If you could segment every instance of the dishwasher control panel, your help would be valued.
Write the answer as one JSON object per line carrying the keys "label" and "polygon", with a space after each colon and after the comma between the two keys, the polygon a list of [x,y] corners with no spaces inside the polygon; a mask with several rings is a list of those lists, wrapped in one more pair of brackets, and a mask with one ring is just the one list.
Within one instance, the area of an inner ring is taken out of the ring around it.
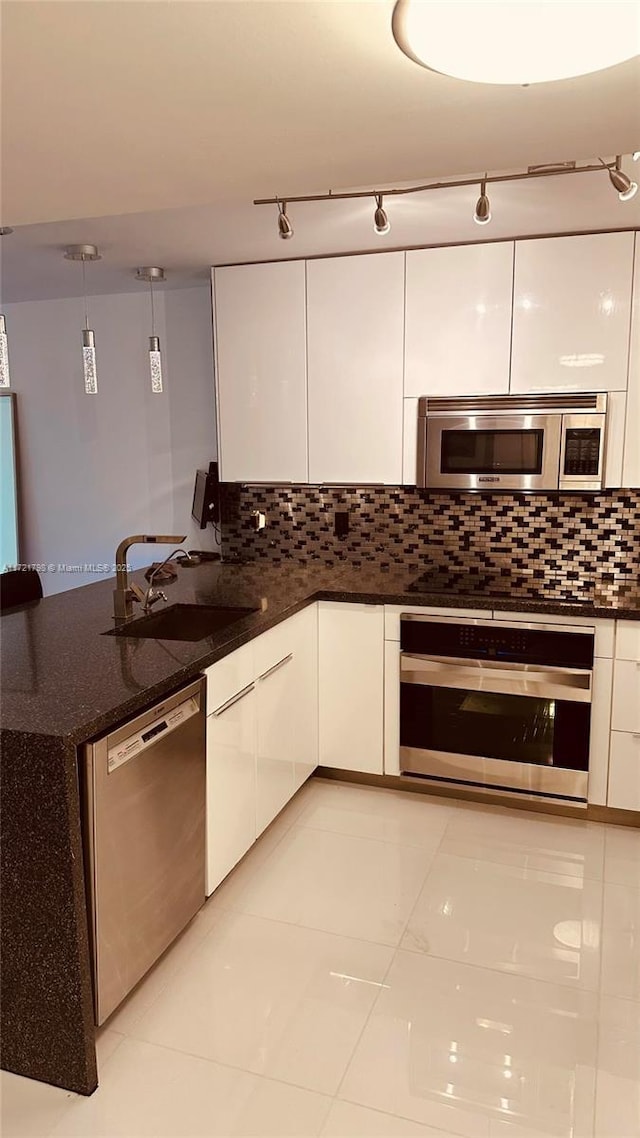
{"label": "dishwasher control panel", "polygon": [[107,761],[107,770],[110,775],[121,766],[142,752],[150,745],[157,741],[160,736],[170,732],[199,712],[199,701],[192,696],[137,732],[120,741],[108,750]]}

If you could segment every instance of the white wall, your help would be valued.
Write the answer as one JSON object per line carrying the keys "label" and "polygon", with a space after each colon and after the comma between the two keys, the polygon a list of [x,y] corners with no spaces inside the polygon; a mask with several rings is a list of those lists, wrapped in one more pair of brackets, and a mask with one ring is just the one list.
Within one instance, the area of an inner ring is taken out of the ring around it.
{"label": "white wall", "polygon": [[[10,351],[12,390],[16,392],[22,563],[55,564],[56,570],[41,573],[45,595],[93,582],[108,573],[58,571],[57,565],[113,564],[116,545],[125,536],[137,533],[187,533],[186,548],[216,548],[213,528],[201,532],[189,518],[195,471],[216,457],[216,438],[210,300],[207,285],[185,290],[156,290],[156,330],[163,350],[164,394],[151,394],[147,355],[150,315],[148,292],[91,297],[88,322],[95,330],[98,379],[98,396],[84,394],[81,351],[82,299],[74,298],[5,305]],[[139,567],[159,557],[148,545],[132,548],[129,561]]]}

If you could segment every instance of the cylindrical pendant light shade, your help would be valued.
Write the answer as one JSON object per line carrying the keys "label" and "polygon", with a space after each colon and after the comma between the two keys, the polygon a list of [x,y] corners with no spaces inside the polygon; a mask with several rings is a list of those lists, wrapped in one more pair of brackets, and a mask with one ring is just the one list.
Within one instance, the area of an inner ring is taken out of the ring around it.
{"label": "cylindrical pendant light shade", "polygon": [[8,388],[10,385],[10,372],[9,367],[8,344],[6,330],[5,316],[0,313],[0,388]]}
{"label": "cylindrical pendant light shade", "polygon": [[152,393],[163,393],[162,360],[159,339],[156,335],[149,337],[149,356]]}
{"label": "cylindrical pendant light shade", "polygon": [[88,394],[97,394],[98,389],[97,380],[95,341],[93,330],[87,328],[82,331],[83,357],[84,380],[85,392]]}

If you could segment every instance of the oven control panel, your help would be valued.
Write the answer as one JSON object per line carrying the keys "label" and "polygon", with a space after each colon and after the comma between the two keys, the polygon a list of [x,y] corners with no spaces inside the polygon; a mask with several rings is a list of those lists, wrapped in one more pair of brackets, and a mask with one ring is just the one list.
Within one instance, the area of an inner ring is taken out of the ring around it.
{"label": "oven control panel", "polygon": [[401,617],[401,651],[411,654],[440,658],[452,658],[550,666],[580,669],[592,669],[594,655],[594,633],[590,630],[571,632],[529,628],[520,626],[504,626],[443,622],[413,614]]}

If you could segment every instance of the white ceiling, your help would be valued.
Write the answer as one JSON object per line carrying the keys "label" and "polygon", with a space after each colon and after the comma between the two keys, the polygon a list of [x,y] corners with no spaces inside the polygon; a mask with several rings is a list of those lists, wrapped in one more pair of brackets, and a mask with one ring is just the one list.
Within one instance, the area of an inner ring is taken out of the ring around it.
{"label": "white ceiling", "polygon": [[392,0],[2,0],[2,224],[17,227],[2,243],[2,301],[77,294],[80,268],[62,259],[60,248],[70,242],[96,242],[105,258],[86,270],[90,292],[136,289],[131,270],[138,264],[161,264],[170,271],[169,282],[180,286],[205,279],[208,264],[537,233],[640,225],[640,200],[620,204],[604,173],[491,186],[494,221],[483,232],[470,220],[476,193],[473,188],[435,192],[388,202],[392,232],[381,240],[372,235],[370,202],[300,204],[289,209],[297,233],[290,243],[276,239],[274,207],[252,207],[254,197],[301,194],[355,186],[380,187],[575,158],[583,162],[640,149],[640,58],[586,77],[522,88],[484,86],[457,81],[416,66],[399,51],[390,32]]}

